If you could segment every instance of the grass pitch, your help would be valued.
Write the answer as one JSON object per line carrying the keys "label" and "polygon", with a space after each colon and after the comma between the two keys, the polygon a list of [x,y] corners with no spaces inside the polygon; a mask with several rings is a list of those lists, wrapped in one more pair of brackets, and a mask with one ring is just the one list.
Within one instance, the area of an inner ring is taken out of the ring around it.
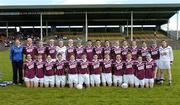
{"label": "grass pitch", "polygon": [[[169,87],[167,81],[165,81],[164,85],[157,85],[152,89],[148,89],[146,88],[142,89],[132,88],[124,89],[117,87],[106,87],[92,88],[80,90],[75,89],[63,88],[32,88],[30,89],[23,86],[16,86],[0,87],[0,105],[179,105],[180,103],[180,50],[175,50],[177,51],[174,51],[175,60],[173,64],[173,71],[172,69],[173,77],[173,86]],[[11,80],[12,78],[12,69],[11,64],[9,58],[9,51],[2,51],[4,52],[0,52],[0,70],[3,74],[2,80]]]}

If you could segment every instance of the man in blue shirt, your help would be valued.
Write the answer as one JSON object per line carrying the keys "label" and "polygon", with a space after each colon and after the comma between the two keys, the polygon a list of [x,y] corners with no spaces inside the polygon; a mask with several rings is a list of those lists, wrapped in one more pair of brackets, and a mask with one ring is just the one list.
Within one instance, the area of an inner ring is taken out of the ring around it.
{"label": "man in blue shirt", "polygon": [[[23,64],[23,46],[22,48],[21,43],[19,39],[16,39],[15,41],[15,45],[12,46],[10,50],[10,59],[12,64],[13,70],[13,83],[16,84],[20,83],[21,85],[23,82],[23,76],[22,72]],[[18,76],[19,74],[19,81],[17,80]]]}

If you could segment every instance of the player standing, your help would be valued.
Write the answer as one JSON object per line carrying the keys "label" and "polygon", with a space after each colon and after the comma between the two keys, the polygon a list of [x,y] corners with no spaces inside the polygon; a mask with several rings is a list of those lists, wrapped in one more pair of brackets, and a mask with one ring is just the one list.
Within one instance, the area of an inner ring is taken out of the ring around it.
{"label": "player standing", "polygon": [[160,78],[161,80],[161,84],[163,82],[164,78],[164,70],[168,70],[168,75],[169,85],[172,85],[172,79],[171,66],[173,62],[174,59],[173,54],[172,47],[167,45],[167,42],[163,40],[162,43],[162,45],[159,49],[160,54],[160,58],[158,64],[158,66],[161,72]]}
{"label": "player standing", "polygon": [[116,60],[116,56],[119,55],[121,55],[121,47],[119,45],[119,41],[115,41],[114,43],[115,43],[112,49],[112,53],[113,51],[112,56],[112,57],[114,61]]}
{"label": "player standing", "polygon": [[93,58],[93,51],[94,47],[92,45],[92,41],[90,40],[88,40],[87,45],[85,48],[85,51],[87,55],[87,60],[91,62]]}
{"label": "player standing", "polygon": [[69,39],[68,42],[67,51],[66,56],[66,60],[68,60],[69,62],[71,55],[74,55],[75,58],[75,48],[73,44],[75,42],[71,39]]}
{"label": "player standing", "polygon": [[85,50],[84,49],[83,44],[82,46],[82,41],[80,40],[79,39],[77,45],[75,49],[76,53],[76,60],[78,61],[82,59],[82,56]]}
{"label": "player standing", "polygon": [[129,51],[129,49],[128,44],[126,40],[123,41],[123,46],[121,48],[121,56],[123,61],[125,61],[128,53]]}
{"label": "player standing", "polygon": [[62,39],[61,41],[60,39],[59,44],[56,48],[57,54],[61,53],[62,55],[62,59],[65,60],[66,60],[66,55],[67,49],[65,45],[64,47],[64,43]]}
{"label": "player standing", "polygon": [[105,42],[105,45],[103,51],[103,55],[108,54],[109,54],[109,55],[111,59],[111,54],[112,50],[111,49],[110,43],[107,39]]}
{"label": "player standing", "polygon": [[49,44],[47,47],[46,51],[48,56],[49,55],[50,55],[53,62],[54,61],[55,63],[56,59],[56,54],[57,54],[56,50],[55,41],[52,39],[50,39]]}
{"label": "player standing", "polygon": [[37,56],[40,55],[42,56],[42,60],[45,61],[46,59],[46,47],[44,47],[43,42],[39,42],[38,46],[36,50],[36,54]]}
{"label": "player standing", "polygon": [[129,49],[132,55],[132,59],[135,60],[137,60],[138,54],[139,49],[138,48],[136,42],[137,41],[132,41],[132,45]]}
{"label": "player standing", "polygon": [[31,38],[28,38],[27,41],[27,45],[25,45],[23,49],[23,53],[25,54],[25,58],[27,58],[27,55],[30,54],[33,61],[35,58],[36,52],[36,48],[33,44],[33,42]]}
{"label": "player standing", "polygon": [[142,56],[143,61],[146,61],[146,55],[150,52],[147,46],[146,42],[142,42],[142,46],[139,50],[139,56]]}
{"label": "player standing", "polygon": [[101,45],[101,41],[100,40],[96,40],[96,45],[94,49],[94,54],[98,55],[98,59],[102,61],[103,59],[103,47]]}

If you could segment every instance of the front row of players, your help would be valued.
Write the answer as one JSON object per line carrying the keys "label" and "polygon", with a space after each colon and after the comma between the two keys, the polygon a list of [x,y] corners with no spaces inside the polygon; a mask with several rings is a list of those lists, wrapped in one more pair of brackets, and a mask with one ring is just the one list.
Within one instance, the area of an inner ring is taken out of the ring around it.
{"label": "front row of players", "polygon": [[115,61],[112,61],[109,56],[109,54],[105,54],[104,60],[100,61],[97,55],[94,55],[93,58],[92,62],[88,62],[86,58],[86,54],[82,54],[82,60],[78,61],[76,61],[75,56],[71,54],[70,61],[66,61],[62,59],[62,55],[59,53],[57,56],[57,60],[55,61],[51,59],[51,56],[47,56],[47,58],[46,62],[43,61],[41,55],[39,55],[37,61],[33,61],[31,58],[31,55],[27,55],[27,58],[25,63],[24,64],[24,79],[26,87],[63,87],[67,84],[68,84],[70,88],[74,87],[78,84],[84,85],[86,87],[95,86],[99,87],[102,83],[102,86],[109,86],[113,85],[116,86],[120,86],[123,84],[127,84],[127,86],[134,87],[139,87],[144,88],[142,87],[152,88],[154,84],[154,80],[156,72],[156,64],[154,60],[152,60],[151,55],[147,53],[147,61],[145,62],[143,61],[141,56],[139,56],[137,61],[132,60],[132,56],[131,53],[127,53],[127,58],[126,62],[121,60],[121,55],[117,55]]}

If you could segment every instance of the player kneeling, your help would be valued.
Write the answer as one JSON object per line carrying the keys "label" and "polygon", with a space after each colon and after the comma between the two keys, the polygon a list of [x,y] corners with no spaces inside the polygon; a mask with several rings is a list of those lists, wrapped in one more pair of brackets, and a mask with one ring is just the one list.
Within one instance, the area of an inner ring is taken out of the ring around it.
{"label": "player kneeling", "polygon": [[100,85],[100,81],[101,83],[100,79],[100,75],[101,71],[100,61],[98,60],[98,56],[95,54],[93,57],[93,59],[91,63],[90,64],[90,82],[92,87],[96,86],[99,87]]}
{"label": "player kneeling", "polygon": [[145,84],[147,88],[150,88],[148,87],[153,88],[154,84],[155,71],[157,66],[156,67],[156,62],[152,59],[150,54],[147,54],[146,59],[147,57],[147,61],[145,66],[146,70],[145,75]]}
{"label": "player kneeling", "polygon": [[57,55],[56,68],[55,77],[56,87],[64,87],[66,83],[65,68],[65,60],[63,60],[62,55],[63,54],[59,53]]}
{"label": "player kneeling", "polygon": [[44,79],[44,63],[45,63],[42,59],[42,55],[38,55],[38,57],[36,63],[36,77],[34,79],[34,87],[40,87],[38,86],[43,87]]}
{"label": "player kneeling", "polygon": [[34,82],[35,72],[35,63],[32,59],[31,55],[29,54],[28,53],[27,58],[23,66],[24,66],[24,79],[26,87],[28,87],[29,88],[34,86]]}
{"label": "player kneeling", "polygon": [[45,70],[44,83],[45,87],[49,87],[50,85],[50,87],[54,87],[55,81],[55,75],[54,77],[55,71],[55,63],[52,59],[50,55],[47,56],[47,61],[45,63],[45,68],[44,66]]}
{"label": "player kneeling", "polygon": [[113,85],[112,84],[112,72],[111,74],[112,70],[112,60],[110,60],[110,58],[109,54],[105,54],[105,58],[102,63],[102,82],[103,86],[106,86],[106,82],[108,85],[109,86]]}
{"label": "player kneeling", "polygon": [[78,83],[78,71],[77,67],[78,67],[76,59],[75,61],[75,56],[73,55],[71,55],[70,58],[70,60],[67,65],[68,67],[68,83],[70,88],[76,87],[76,86]]}
{"label": "player kneeling", "polygon": [[131,53],[128,53],[127,55],[127,59],[125,63],[125,69],[123,77],[124,79],[124,83],[130,85],[132,87],[134,87],[134,64],[135,66],[133,59],[132,61],[132,57]]}
{"label": "player kneeling", "polygon": [[124,68],[124,64],[121,59],[121,55],[117,55],[116,58],[116,60],[113,64],[113,82],[114,86],[121,86],[121,85],[123,82],[123,78]]}
{"label": "player kneeling", "polygon": [[87,58],[86,54],[83,54],[82,56],[82,60],[79,61],[79,66],[78,67],[79,73],[79,77],[78,75],[79,79],[79,84],[83,85],[84,84],[87,86],[85,87],[89,87],[90,86],[89,73],[89,61],[88,63],[86,56]]}
{"label": "player kneeling", "polygon": [[144,88],[145,82],[145,63],[143,63],[141,55],[140,57],[139,55],[138,60],[135,66],[135,85],[138,89],[139,85],[141,88]]}

